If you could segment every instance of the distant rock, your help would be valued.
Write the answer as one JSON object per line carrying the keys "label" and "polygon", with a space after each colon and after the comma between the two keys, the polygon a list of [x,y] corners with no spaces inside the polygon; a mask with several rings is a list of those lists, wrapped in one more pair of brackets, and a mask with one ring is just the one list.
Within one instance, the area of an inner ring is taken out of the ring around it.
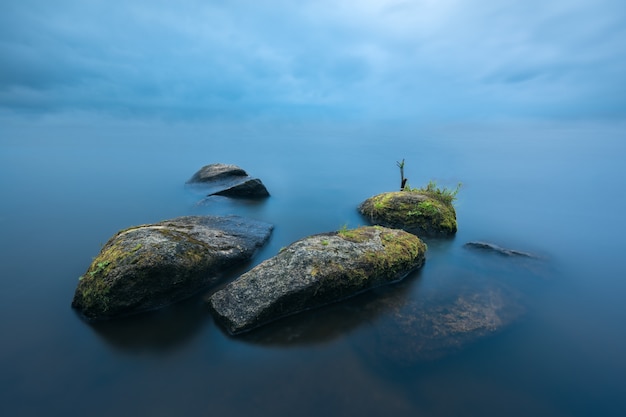
{"label": "distant rock", "polygon": [[214,164],[206,165],[199,170],[187,181],[188,183],[209,182],[236,177],[246,177],[249,175],[243,169],[235,165],[216,163]]}
{"label": "distant rock", "polygon": [[374,224],[395,228],[399,228],[412,233],[429,236],[450,236],[455,234],[457,230],[456,213],[452,204],[440,201],[424,193],[417,191],[399,191],[380,194],[367,199],[359,207],[359,211]]}
{"label": "distant rock", "polygon": [[514,256],[530,258],[537,258],[537,256],[530,253],[516,250],[503,248],[494,244],[486,242],[467,242],[464,246],[469,248],[483,250],[505,256]]}
{"label": "distant rock", "polygon": [[138,226],[120,231],[108,241],[80,279],[71,305],[91,320],[117,317],[157,308],[188,297],[202,289],[219,282],[222,273],[229,268],[240,264],[251,258],[258,247],[262,246],[270,236],[273,226],[267,223],[235,216],[222,217],[212,216],[187,216],[152,224]]}
{"label": "distant rock", "polygon": [[201,184],[208,188],[208,195],[218,195],[230,197],[245,198],[259,198],[268,197],[269,193],[260,179],[250,177],[244,170],[235,165],[230,165],[218,163],[205,166],[195,173],[187,182],[189,184]]}
{"label": "distant rock", "polygon": [[234,334],[246,331],[282,317],[337,301],[378,286],[401,280],[412,271],[422,266],[425,260],[426,245],[418,238],[406,232],[377,226],[360,228],[311,236],[298,241],[281,250],[278,255],[265,261],[215,293],[209,299],[209,305],[217,321],[224,325],[229,332]]}

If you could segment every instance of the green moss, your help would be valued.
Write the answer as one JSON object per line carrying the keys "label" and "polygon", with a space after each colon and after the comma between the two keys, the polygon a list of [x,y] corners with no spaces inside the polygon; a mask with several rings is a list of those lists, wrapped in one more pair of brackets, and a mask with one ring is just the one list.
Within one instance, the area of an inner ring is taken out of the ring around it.
{"label": "green moss", "polygon": [[133,253],[140,249],[137,246],[129,251],[125,250],[119,241],[112,240],[107,244],[99,254],[92,262],[85,275],[79,278],[80,282],[78,288],[81,293],[82,301],[83,306],[87,309],[92,309],[105,312],[108,311],[110,302],[109,295],[111,283],[107,276],[113,267]]}
{"label": "green moss", "polygon": [[377,274],[389,276],[391,277],[396,275],[401,271],[410,269],[414,264],[416,259],[423,256],[426,250],[426,245],[417,237],[408,233],[386,232],[381,235],[381,241],[384,247],[384,251],[373,251],[365,254]]}
{"label": "green moss", "polygon": [[[143,243],[147,235],[139,231],[140,227],[133,227],[117,234],[105,244],[101,251],[93,260],[86,273],[80,277],[73,304],[78,307],[88,316],[99,316],[120,308],[120,300],[126,300],[125,293],[136,293],[136,301],[151,291],[151,284],[144,288],[143,280],[161,280],[169,274],[158,265],[180,264],[184,270],[207,271],[214,267],[215,258],[211,254],[216,250],[212,246],[195,238],[184,231],[167,229],[160,227],[150,227],[150,238]],[[133,279],[126,279],[129,275]]]}
{"label": "green moss", "polygon": [[363,242],[372,238],[372,233],[370,228],[364,226],[354,229],[347,229],[347,226],[344,225],[337,233],[340,237],[346,240],[358,243],[359,242]]}
{"label": "green moss", "polygon": [[356,267],[347,269],[342,265],[331,262],[327,264],[314,266],[311,272],[314,277],[322,270],[329,280],[337,280],[337,285],[352,287],[368,287],[363,283],[374,276],[390,278],[396,277],[399,272],[411,269],[415,264],[416,259],[424,256],[427,247],[417,236],[401,231],[387,231],[379,226],[363,227],[351,230],[339,230],[338,235],[346,240],[354,242],[361,242],[375,238],[378,232],[384,250],[373,250],[363,254],[361,260],[356,260]]}
{"label": "green moss", "polygon": [[389,192],[374,196],[367,200],[361,207],[361,212],[371,218],[373,222],[378,222],[390,227],[396,227],[411,231],[416,229],[435,234],[450,234],[456,232],[456,213],[451,203],[447,203],[432,197],[428,194],[417,190],[407,191]]}
{"label": "green moss", "polygon": [[347,268],[343,265],[332,261],[321,266],[314,266],[312,270],[312,276],[315,276],[323,272],[325,278],[323,285],[333,289],[333,291],[345,289],[352,287],[361,287],[363,282],[368,279],[368,274],[361,268]]}

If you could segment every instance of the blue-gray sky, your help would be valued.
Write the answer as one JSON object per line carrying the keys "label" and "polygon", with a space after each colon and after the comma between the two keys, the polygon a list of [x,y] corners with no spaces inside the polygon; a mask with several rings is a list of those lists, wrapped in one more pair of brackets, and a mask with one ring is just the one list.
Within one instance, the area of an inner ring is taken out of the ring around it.
{"label": "blue-gray sky", "polygon": [[258,2],[238,0],[124,0],[7,0],[0,15],[0,111],[33,113],[92,112],[116,115],[208,118],[225,116],[292,115],[435,119],[547,118],[624,118],[626,114],[626,2],[622,0],[299,0],[266,0]]}

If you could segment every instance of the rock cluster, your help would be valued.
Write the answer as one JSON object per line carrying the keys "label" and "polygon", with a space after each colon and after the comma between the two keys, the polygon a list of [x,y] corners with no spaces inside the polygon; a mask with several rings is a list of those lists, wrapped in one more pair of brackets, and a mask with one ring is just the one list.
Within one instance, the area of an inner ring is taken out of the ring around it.
{"label": "rock cluster", "polygon": [[270,194],[260,179],[251,177],[241,168],[235,165],[230,165],[218,163],[204,166],[191,177],[186,184],[201,184],[208,191],[208,196],[215,195],[238,198],[261,198],[268,197]]}

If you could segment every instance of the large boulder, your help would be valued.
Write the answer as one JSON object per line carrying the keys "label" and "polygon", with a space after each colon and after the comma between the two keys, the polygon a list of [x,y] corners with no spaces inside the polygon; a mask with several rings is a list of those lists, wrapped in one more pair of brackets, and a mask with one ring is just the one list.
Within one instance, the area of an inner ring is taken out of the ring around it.
{"label": "large boulder", "polygon": [[383,193],[369,198],[358,207],[361,214],[368,218],[372,223],[393,228],[399,228],[418,235],[435,236],[450,236],[455,234],[457,230],[456,213],[451,202],[444,202],[424,192],[416,191],[400,191]]}
{"label": "large boulder", "polygon": [[214,195],[243,198],[260,198],[269,196],[269,193],[260,179],[251,177],[242,169],[235,165],[230,165],[217,163],[204,166],[193,175],[187,182],[187,184],[200,184],[206,188],[209,196]]}
{"label": "large boulder", "polygon": [[264,244],[270,236],[273,226],[267,223],[235,216],[222,217],[212,216],[187,216],[152,224],[137,226],[119,232],[108,241],[80,279],[71,305],[88,318],[95,319],[112,318],[157,308],[185,298],[219,281],[221,276],[228,268],[238,265],[252,257],[258,247]]}
{"label": "large boulder", "polygon": [[381,285],[398,281],[424,264],[426,247],[418,237],[403,231],[378,227],[362,227],[355,229],[321,234],[308,237],[291,244],[274,257],[265,261],[215,293],[209,299],[210,308],[217,320],[232,334],[243,332],[285,316],[340,300]]}

